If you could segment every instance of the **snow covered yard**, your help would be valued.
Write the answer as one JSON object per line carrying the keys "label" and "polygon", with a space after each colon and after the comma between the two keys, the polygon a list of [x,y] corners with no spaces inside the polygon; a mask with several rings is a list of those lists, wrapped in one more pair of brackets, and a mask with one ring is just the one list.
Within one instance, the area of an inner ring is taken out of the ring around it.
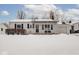
{"label": "snow covered yard", "polygon": [[44,54],[42,55],[46,54],[48,55],[52,54],[50,55],[55,54],[79,54],[79,36],[72,35],[60,34],[58,35],[0,35],[0,54],[10,54],[8,55],[13,54],[25,54],[27,55],[32,54],[30,55],[36,54],[34,55],[40,54]]}

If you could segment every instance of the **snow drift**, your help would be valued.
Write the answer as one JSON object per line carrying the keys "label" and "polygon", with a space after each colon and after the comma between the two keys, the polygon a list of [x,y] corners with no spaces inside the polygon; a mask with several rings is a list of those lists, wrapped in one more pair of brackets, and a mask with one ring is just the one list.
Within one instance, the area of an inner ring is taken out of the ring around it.
{"label": "snow drift", "polygon": [[33,54],[48,54],[46,55],[53,54],[79,54],[79,36],[69,35],[63,34],[59,34],[61,35],[0,35],[0,54],[28,54],[26,55]]}

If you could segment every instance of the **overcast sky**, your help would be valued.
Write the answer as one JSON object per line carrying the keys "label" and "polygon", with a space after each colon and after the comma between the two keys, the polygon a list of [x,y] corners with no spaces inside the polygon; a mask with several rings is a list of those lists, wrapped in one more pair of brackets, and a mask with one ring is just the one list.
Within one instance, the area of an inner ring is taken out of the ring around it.
{"label": "overcast sky", "polygon": [[[43,17],[46,17],[48,16],[46,12],[49,12],[51,10],[56,11],[54,10],[58,10],[58,12],[61,16],[62,15],[64,14],[66,18],[71,19],[73,19],[78,20],[79,18],[79,5],[73,4],[58,4],[52,5],[54,4],[49,5],[51,4],[47,5],[29,5],[15,4],[0,4],[0,22],[3,21],[7,21],[11,20],[16,19],[16,14],[18,10],[25,10],[26,16],[28,18],[32,18],[30,17],[34,15],[39,17],[40,19],[43,15]],[[44,15],[45,15],[46,16],[44,16]]]}

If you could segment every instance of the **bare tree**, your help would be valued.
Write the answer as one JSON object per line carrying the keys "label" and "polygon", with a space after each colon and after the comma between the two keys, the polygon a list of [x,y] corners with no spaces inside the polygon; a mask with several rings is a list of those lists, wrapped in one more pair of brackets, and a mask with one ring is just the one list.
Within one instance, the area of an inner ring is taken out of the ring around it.
{"label": "bare tree", "polygon": [[17,19],[25,19],[26,17],[26,15],[24,11],[22,10],[18,10],[17,15]]}

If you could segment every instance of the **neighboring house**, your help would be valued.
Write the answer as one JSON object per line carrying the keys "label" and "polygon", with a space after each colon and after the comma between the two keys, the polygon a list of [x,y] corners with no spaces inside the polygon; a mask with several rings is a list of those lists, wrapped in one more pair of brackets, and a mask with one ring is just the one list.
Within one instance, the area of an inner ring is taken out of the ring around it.
{"label": "neighboring house", "polygon": [[3,23],[1,23],[0,26],[0,34],[5,34],[6,31],[5,31],[8,27],[7,28],[7,24]]}
{"label": "neighboring house", "polygon": [[75,22],[71,24],[71,28],[74,34],[75,33],[79,33],[79,22]]}

